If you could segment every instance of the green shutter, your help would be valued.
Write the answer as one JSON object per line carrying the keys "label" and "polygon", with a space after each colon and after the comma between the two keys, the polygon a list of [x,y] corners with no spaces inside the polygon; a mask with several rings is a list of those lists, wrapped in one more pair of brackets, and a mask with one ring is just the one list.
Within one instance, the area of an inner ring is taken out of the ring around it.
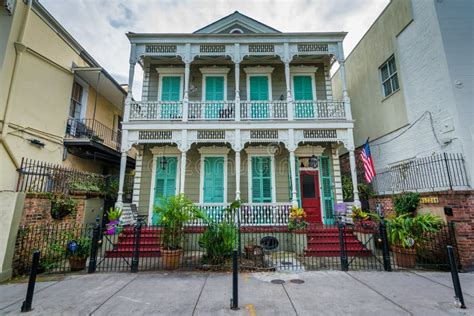
{"label": "green shutter", "polygon": [[[181,76],[166,76],[161,78],[162,82],[161,101],[180,101],[180,96]],[[179,106],[175,103],[169,104],[163,103],[161,113],[161,118],[178,118],[179,114]]]}
{"label": "green shutter", "polygon": [[[293,79],[294,92],[295,106],[295,118],[314,118],[314,113],[313,106],[312,102],[302,102],[303,101],[310,101],[314,100],[312,85],[312,76],[294,76]],[[298,102],[299,99],[301,102]]]}
{"label": "green shutter", "polygon": [[204,168],[203,199],[204,203],[224,203],[224,157],[204,157]]}
{"label": "green shutter", "polygon": [[325,156],[320,156],[320,176],[322,188],[322,198],[321,196],[323,211],[323,218],[324,224],[334,224],[334,205],[332,185],[331,166],[329,157]]}
{"label": "green shutter", "polygon": [[[205,78],[206,82],[205,99],[207,101],[224,101],[224,76],[209,76]],[[205,118],[219,118],[224,106],[224,102],[218,102],[214,103],[206,104],[205,109]]]}
{"label": "green shutter", "polygon": [[[250,82],[250,101],[257,101],[261,100],[268,101],[269,97],[268,91],[269,87],[268,76],[251,76],[249,80]],[[269,112],[269,107],[268,103],[258,102],[252,102],[251,104],[250,113],[252,118],[268,118],[270,113]]]}
{"label": "green shutter", "polygon": [[[177,165],[177,157],[166,157],[167,162],[166,169],[163,170],[160,166],[160,161],[163,157],[157,157],[156,166],[155,180],[154,197],[154,206],[158,205],[163,197],[168,197],[176,195],[176,187]],[[153,213],[152,223],[156,224],[158,219],[155,213]]]}
{"label": "green shutter", "polygon": [[[299,159],[296,155],[295,160],[296,180],[296,184],[297,198],[299,207],[301,207],[301,203],[300,182],[300,173],[299,169],[300,169]],[[291,202],[292,198],[292,190],[293,192],[291,177],[291,171],[290,164],[288,164],[289,186],[289,199]],[[290,161],[290,160],[291,159],[287,160]]]}
{"label": "green shutter", "polygon": [[252,197],[252,202],[257,203],[268,203],[272,202],[272,174],[271,157],[252,157]]}

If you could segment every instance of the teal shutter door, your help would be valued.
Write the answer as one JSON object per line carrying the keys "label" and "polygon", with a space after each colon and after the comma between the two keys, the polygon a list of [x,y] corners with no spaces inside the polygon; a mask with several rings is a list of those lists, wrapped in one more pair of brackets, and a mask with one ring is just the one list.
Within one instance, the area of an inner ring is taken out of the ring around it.
{"label": "teal shutter door", "polygon": [[324,224],[334,224],[334,206],[332,186],[331,167],[329,157],[325,156],[320,156],[320,176],[322,187],[322,196],[321,201],[322,199],[323,212],[324,216],[323,217]]}
{"label": "teal shutter door", "polygon": [[208,203],[224,203],[224,157],[204,157],[204,175],[203,194],[203,202]]}
{"label": "teal shutter door", "polygon": [[[163,157],[158,157],[156,163],[155,183],[154,194],[154,206],[158,205],[160,203],[160,199],[176,195],[176,186],[177,164],[177,157],[166,157],[167,161],[166,169],[164,170],[160,168],[160,160]],[[155,213],[153,213],[152,223],[156,224],[158,219]]]}
{"label": "teal shutter door", "polygon": [[[224,101],[224,77],[220,76],[208,76],[206,78],[205,101]],[[224,106],[224,102],[214,102],[212,103],[207,103],[205,107],[205,118],[219,118],[222,112]]]}
{"label": "teal shutter door", "polygon": [[[249,80],[250,84],[250,101],[269,101],[269,96],[268,91],[269,87],[268,76],[251,76]],[[258,118],[256,119],[264,118],[268,118],[270,113],[269,112],[269,107],[268,103],[262,102],[251,102],[251,106],[250,111],[251,118]]]}
{"label": "teal shutter door", "polygon": [[252,202],[257,203],[268,203],[272,202],[272,182],[271,157],[252,157]]}
{"label": "teal shutter door", "polygon": [[314,100],[312,85],[312,76],[294,76],[293,79],[294,92],[295,106],[295,118],[314,118],[314,113],[313,106],[312,102],[307,102]]}
{"label": "teal shutter door", "polygon": [[[180,95],[181,77],[177,76],[166,76],[161,78],[162,82],[161,101],[163,101],[161,113],[161,118],[179,118],[179,106],[176,102],[180,100]],[[166,103],[166,101],[171,101],[170,103]]]}

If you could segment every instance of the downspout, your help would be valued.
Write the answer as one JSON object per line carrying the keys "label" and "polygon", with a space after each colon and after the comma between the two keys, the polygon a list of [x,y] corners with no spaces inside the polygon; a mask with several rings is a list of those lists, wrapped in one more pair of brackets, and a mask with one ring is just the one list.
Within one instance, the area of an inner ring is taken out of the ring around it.
{"label": "downspout", "polygon": [[6,141],[6,133],[8,132],[9,122],[8,123],[9,106],[10,100],[16,77],[19,64],[21,59],[22,53],[26,51],[26,47],[23,42],[23,40],[28,22],[32,6],[33,0],[28,0],[27,6],[24,18],[17,41],[14,43],[16,52],[12,75],[10,83],[5,106],[5,110],[3,120],[2,129],[0,135],[0,141],[5,149],[11,161],[12,161],[16,168],[20,168],[20,164],[13,154],[12,150]]}

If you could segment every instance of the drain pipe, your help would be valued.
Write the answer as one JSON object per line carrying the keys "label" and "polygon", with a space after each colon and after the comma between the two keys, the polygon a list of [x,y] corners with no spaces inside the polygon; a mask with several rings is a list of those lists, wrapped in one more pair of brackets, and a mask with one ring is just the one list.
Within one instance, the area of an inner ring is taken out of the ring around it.
{"label": "drain pipe", "polygon": [[18,68],[21,59],[22,53],[26,51],[26,45],[24,45],[23,40],[30,15],[32,7],[33,0],[28,0],[23,22],[17,40],[14,44],[16,53],[15,58],[12,74],[6,101],[2,127],[0,135],[0,141],[5,149],[9,157],[15,166],[16,168],[20,168],[20,164],[13,154],[12,150],[6,141],[7,132],[8,132],[9,123],[8,119],[10,100],[16,77],[17,77]]}

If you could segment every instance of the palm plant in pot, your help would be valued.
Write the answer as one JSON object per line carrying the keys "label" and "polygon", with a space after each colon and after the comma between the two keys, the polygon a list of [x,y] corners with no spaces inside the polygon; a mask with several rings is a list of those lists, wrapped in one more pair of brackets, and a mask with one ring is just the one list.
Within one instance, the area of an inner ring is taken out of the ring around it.
{"label": "palm plant in pot", "polygon": [[173,270],[178,268],[183,253],[184,227],[185,224],[194,219],[203,217],[202,212],[194,204],[191,200],[187,198],[184,194],[183,194],[166,198],[162,198],[159,203],[154,209],[158,219],[158,225],[160,225],[162,229],[161,237],[163,246],[161,250],[164,268],[168,270]]}
{"label": "palm plant in pot", "polygon": [[388,237],[392,250],[395,254],[395,262],[399,267],[408,268],[414,268],[416,263],[416,248],[421,246],[425,242],[427,241],[430,233],[435,233],[439,231],[442,225],[442,221],[440,217],[432,215],[428,213],[415,216],[407,213],[398,216],[388,220],[387,219]]}

